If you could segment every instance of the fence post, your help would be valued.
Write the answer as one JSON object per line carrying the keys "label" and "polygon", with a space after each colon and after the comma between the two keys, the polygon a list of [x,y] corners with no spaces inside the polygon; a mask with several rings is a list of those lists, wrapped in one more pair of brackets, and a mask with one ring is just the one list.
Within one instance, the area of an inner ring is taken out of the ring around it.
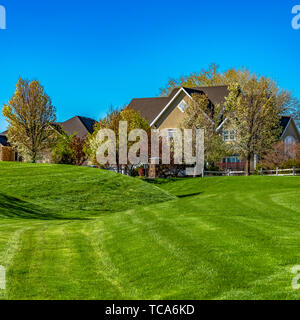
{"label": "fence post", "polygon": [[263,175],[263,170],[264,169],[260,168],[260,175]]}
{"label": "fence post", "polygon": [[276,171],[276,176],[278,176],[279,172],[279,168],[277,166]]}
{"label": "fence post", "polygon": [[294,166],[293,168],[293,176],[295,176],[296,175],[295,168]]}
{"label": "fence post", "polygon": [[228,172],[228,176],[231,176],[231,169],[229,169]]}
{"label": "fence post", "polygon": [[205,169],[203,167],[202,172],[202,178],[206,177],[205,176]]}

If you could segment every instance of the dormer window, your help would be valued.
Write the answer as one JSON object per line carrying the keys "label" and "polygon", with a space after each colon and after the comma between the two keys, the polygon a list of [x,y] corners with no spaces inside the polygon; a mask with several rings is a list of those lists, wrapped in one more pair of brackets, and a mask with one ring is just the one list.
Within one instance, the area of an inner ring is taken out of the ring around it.
{"label": "dormer window", "polygon": [[180,111],[184,113],[188,106],[186,102],[183,100],[178,106],[178,107],[180,110]]}
{"label": "dormer window", "polygon": [[288,145],[292,145],[296,143],[296,139],[292,136],[287,136],[285,139],[285,144]]}
{"label": "dormer window", "polygon": [[236,131],[234,130],[224,130],[223,133],[223,138],[225,142],[229,142],[236,141]]}

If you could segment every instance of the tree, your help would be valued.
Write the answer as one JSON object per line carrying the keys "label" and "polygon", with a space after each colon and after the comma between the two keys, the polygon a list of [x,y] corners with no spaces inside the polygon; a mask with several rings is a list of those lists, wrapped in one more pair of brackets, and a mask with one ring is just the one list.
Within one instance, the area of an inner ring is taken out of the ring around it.
{"label": "tree", "polygon": [[203,69],[199,72],[194,72],[187,76],[183,76],[178,79],[171,78],[165,88],[160,89],[161,96],[168,96],[174,88],[179,87],[186,87],[190,88],[195,87],[209,86],[222,85],[226,85],[225,80],[223,74],[219,72],[219,67],[213,62],[207,69]]}
{"label": "tree", "polygon": [[212,105],[207,95],[203,94],[194,94],[189,102],[187,110],[185,112],[184,121],[183,119],[182,127],[186,129],[200,128],[205,130],[205,134],[204,139],[205,143],[205,147],[204,154],[205,152],[206,161],[210,163],[210,165],[215,166],[215,163],[225,156],[229,151],[228,145],[226,145],[223,139],[218,130],[223,114],[223,110],[220,104]]}
{"label": "tree", "polygon": [[8,104],[5,104],[3,108],[3,114],[9,124],[7,136],[11,144],[18,149],[18,152],[29,158],[31,162],[36,162],[39,153],[49,148],[53,142],[56,135],[51,125],[56,119],[54,106],[52,105],[50,97],[45,92],[43,88],[38,81],[30,81],[20,78],[17,84],[15,92]]}
{"label": "tree", "polygon": [[273,146],[272,150],[265,155],[260,162],[260,166],[266,169],[277,169],[275,168],[280,167],[282,168],[287,165],[287,169],[293,167],[292,162],[297,163],[297,167],[300,160],[300,143],[298,143],[291,145],[287,145],[282,141],[280,141]]}
{"label": "tree", "polygon": [[[117,148],[116,153],[117,171],[120,172],[121,164],[120,166],[119,159],[119,122],[122,121],[127,121],[127,134],[134,129],[142,129],[146,131],[150,129],[148,122],[139,113],[128,107],[124,107],[121,111],[111,108],[106,117],[98,122],[93,133],[89,135],[84,150],[93,161],[95,163],[97,163],[96,156],[97,150],[99,146],[99,141],[97,141],[97,135],[100,129],[110,129],[115,132],[116,138],[116,142]],[[130,171],[129,164],[122,166]],[[134,142],[132,142],[127,144],[129,148]]]}
{"label": "tree", "polygon": [[58,136],[57,140],[54,146],[53,145],[52,159],[54,163],[61,164],[73,164],[73,152],[71,146],[72,139],[76,136],[74,135],[68,136],[65,132],[61,132]]}
{"label": "tree", "polygon": [[84,164],[84,163],[88,158],[85,153],[84,151],[84,147],[88,138],[84,137],[81,138],[75,135],[71,141],[70,146],[72,151],[73,163],[75,165],[80,166]]}
{"label": "tree", "polygon": [[276,143],[270,151],[263,158],[260,162],[260,166],[266,169],[276,169],[276,167],[280,167],[281,164],[289,160],[290,158],[285,149],[285,143],[281,141],[281,142]]}
{"label": "tree", "polygon": [[86,143],[86,137],[81,138],[76,136],[76,134],[69,136],[64,132],[61,132],[58,137],[56,143],[53,148],[52,158],[55,163],[62,164],[81,165],[88,159],[84,151],[84,146]]}
{"label": "tree", "polygon": [[247,81],[243,83],[232,83],[229,87],[229,94],[226,98],[225,108],[227,120],[229,125],[236,133],[236,140],[232,146],[233,150],[247,160],[246,170],[248,176],[250,173],[250,163],[255,154],[260,157],[270,150],[279,137],[281,129],[279,123],[280,116],[286,107],[286,103],[282,103],[286,98],[286,92],[279,90],[273,81],[267,78],[254,75],[250,75]]}

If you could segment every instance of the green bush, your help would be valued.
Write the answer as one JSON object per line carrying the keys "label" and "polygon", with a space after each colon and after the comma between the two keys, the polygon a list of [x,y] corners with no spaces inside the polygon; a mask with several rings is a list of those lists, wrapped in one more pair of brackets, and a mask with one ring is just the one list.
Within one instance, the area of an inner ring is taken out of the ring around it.
{"label": "green bush", "polygon": [[294,167],[296,168],[300,168],[300,162],[294,159],[290,159],[290,160],[284,162],[280,164],[280,168],[283,169],[290,169]]}

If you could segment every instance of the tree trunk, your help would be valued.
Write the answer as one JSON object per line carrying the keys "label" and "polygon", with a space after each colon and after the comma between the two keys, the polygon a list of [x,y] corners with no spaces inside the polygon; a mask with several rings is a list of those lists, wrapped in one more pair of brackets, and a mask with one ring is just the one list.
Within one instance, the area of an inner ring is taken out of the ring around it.
{"label": "tree trunk", "polygon": [[37,153],[35,152],[33,152],[31,157],[31,161],[32,163],[36,163]]}
{"label": "tree trunk", "polygon": [[251,155],[250,153],[247,157],[246,166],[246,176],[250,176],[251,172]]}

